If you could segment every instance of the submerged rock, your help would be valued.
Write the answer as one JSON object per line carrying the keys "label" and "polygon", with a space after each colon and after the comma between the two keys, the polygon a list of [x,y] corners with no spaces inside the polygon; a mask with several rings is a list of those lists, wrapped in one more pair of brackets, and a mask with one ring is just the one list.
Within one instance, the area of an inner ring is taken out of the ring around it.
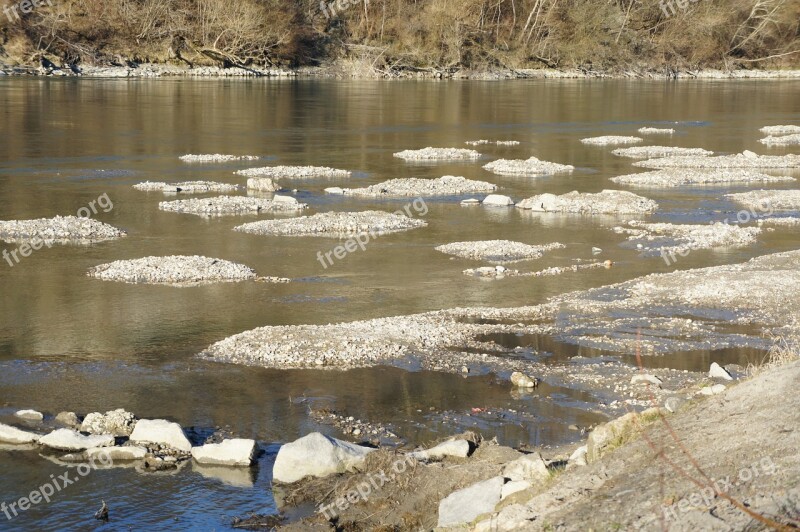
{"label": "submerged rock", "polygon": [[180,157],[180,160],[190,163],[210,163],[225,162],[249,160],[257,160],[261,158],[259,156],[245,155],[210,154],[188,154]]}
{"label": "submerged rock", "polygon": [[516,204],[518,208],[544,212],[576,213],[585,214],[648,214],[658,210],[658,204],[654,201],[627,191],[611,190],[604,190],[599,193],[583,193],[575,191],[558,196],[551,194],[541,194],[524,200]]}
{"label": "submerged rock", "polygon": [[40,435],[13,427],[2,423],[0,423],[0,443],[14,444],[18,445],[34,443],[40,440]]}
{"label": "submerged rock", "polygon": [[570,173],[575,170],[574,166],[539,160],[535,156],[525,160],[516,160],[500,159],[486,164],[483,168],[498,175],[515,176],[529,176],[550,175],[560,173]]}
{"label": "submerged rock", "polygon": [[463,258],[500,263],[514,262],[531,259],[540,259],[547,251],[566,248],[563,244],[555,243],[540,245],[532,245],[506,240],[491,240],[487,241],[477,241],[457,242],[439,246],[435,248],[437,251]]}
{"label": "submerged rock", "polygon": [[119,437],[125,437],[130,436],[137,420],[133,414],[122,409],[118,409],[113,411],[109,411],[104,414],[96,412],[87,414],[81,426],[79,431],[91,434],[109,434]]}
{"label": "submerged rock", "polygon": [[273,471],[273,480],[284,483],[293,483],[307,477],[324,477],[334,474],[354,471],[362,467],[368,454],[374,450],[325,436],[318,432],[314,432],[281,447],[276,458]]}
{"label": "submerged rock", "polygon": [[511,140],[505,140],[507,141],[499,140],[495,141],[482,139],[481,140],[471,141],[466,141],[465,144],[474,146],[483,145],[488,145],[492,144],[500,146],[513,146],[521,144],[519,141]]}
{"label": "submerged rock", "polygon": [[406,197],[413,196],[442,196],[493,191],[497,189],[496,185],[484,181],[470,180],[460,176],[444,176],[436,179],[408,178],[393,179],[363,188],[352,189],[344,188],[342,193],[347,195],[373,197],[390,196]]}
{"label": "submerged rock", "polygon": [[638,129],[638,133],[643,134],[665,134],[670,135],[674,134],[677,130],[670,128],[661,128],[647,127],[643,127]]}
{"label": "submerged rock", "polygon": [[136,461],[145,459],[147,453],[147,449],[143,447],[133,446],[124,446],[120,447],[103,447],[87,449],[85,453],[88,460],[93,461],[101,460],[101,463],[105,461],[116,462]]}
{"label": "submerged rock", "polygon": [[469,524],[480,515],[493,512],[496,505],[501,501],[501,492],[506,480],[501,476],[497,476],[452,493],[440,502],[438,516],[438,527],[450,527]]}
{"label": "submerged rock", "polygon": [[365,246],[371,236],[381,235],[404,231],[427,226],[427,222],[400,214],[380,211],[364,211],[362,212],[329,212],[295,218],[274,220],[266,220],[244,224],[234,228],[235,231],[261,235],[351,237],[358,235],[365,235]]}
{"label": "submerged rock", "polygon": [[191,452],[193,457],[198,463],[210,465],[217,465],[247,467],[251,466],[257,450],[256,441],[249,439],[229,439],[218,443],[214,443],[192,448]]}
{"label": "submerged rock", "polygon": [[270,167],[253,168],[236,171],[236,174],[247,177],[256,177],[278,179],[301,179],[324,178],[349,178],[353,173],[349,171],[325,167],[309,166],[274,166]]}
{"label": "submerged rock", "polygon": [[24,220],[0,221],[0,239],[9,242],[23,242],[38,241],[46,244],[57,243],[91,243],[117,239],[126,236],[126,232],[120,229],[96,220],[74,216],[58,216],[51,218]]}
{"label": "submerged rock", "polygon": [[86,436],[74,430],[64,428],[58,429],[39,439],[40,444],[56,450],[71,451],[84,451],[87,449],[97,447],[110,447],[114,445],[116,439],[111,435],[94,435]]}
{"label": "submerged rock", "polygon": [[538,380],[534,377],[530,377],[520,372],[513,372],[510,377],[511,383],[515,386],[519,388],[535,388],[538,384]]}
{"label": "submerged rock", "polygon": [[166,257],[147,257],[139,259],[117,261],[97,266],[89,270],[88,275],[104,281],[115,281],[136,284],[163,284],[179,286],[194,286],[200,284],[220,282],[238,282],[258,279],[255,271],[244,265],[220,259],[198,256],[168,256]]}
{"label": "submerged rock", "polygon": [[219,196],[217,197],[201,199],[197,198],[164,202],[159,202],[159,209],[164,211],[191,214],[205,216],[218,216],[231,215],[254,214],[261,212],[287,212],[298,211],[306,208],[308,204],[298,203],[290,203],[261,198],[238,196]]}
{"label": "submerged rock", "polygon": [[762,233],[762,229],[755,227],[744,227],[737,225],[721,223],[707,224],[689,224],[647,223],[632,221],[625,227],[615,227],[615,232],[630,235],[627,241],[642,251],[644,255],[651,256],[668,253],[684,255],[691,250],[709,249],[725,247],[740,247],[750,245],[756,242],[757,236]]}
{"label": "submerged rock", "polygon": [[627,136],[600,136],[598,137],[594,137],[581,139],[582,144],[603,146],[607,145],[636,144],[642,142],[645,140],[639,137]]}
{"label": "submerged rock", "polygon": [[412,161],[426,161],[449,160],[476,160],[483,156],[479,152],[470,149],[452,148],[440,148],[426,147],[426,148],[415,150],[405,150],[400,152],[394,153],[394,157]]}
{"label": "submerged rock", "polygon": [[172,449],[184,452],[191,452],[192,446],[179,424],[161,419],[150,420],[143,419],[138,421],[130,437],[131,442],[151,443],[164,445]]}

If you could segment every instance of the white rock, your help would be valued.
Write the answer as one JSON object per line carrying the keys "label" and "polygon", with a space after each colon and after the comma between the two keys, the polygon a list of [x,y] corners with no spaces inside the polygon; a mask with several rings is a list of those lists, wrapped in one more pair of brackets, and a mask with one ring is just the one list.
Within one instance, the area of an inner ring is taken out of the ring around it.
{"label": "white rock", "polygon": [[721,367],[717,362],[713,362],[710,367],[709,373],[709,377],[714,378],[719,378],[730,381],[734,379],[729,372],[725,368]]}
{"label": "white rock", "polygon": [[494,206],[514,206],[514,201],[510,197],[503,195],[495,194],[491,194],[486,197],[482,202],[483,205]]}
{"label": "white rock", "polygon": [[511,383],[517,387],[522,388],[532,388],[536,387],[538,383],[537,379],[528,376],[520,372],[513,372],[510,377]]}
{"label": "white rock", "polygon": [[466,206],[479,205],[481,204],[481,200],[474,198],[470,198],[468,199],[462,200],[460,204]]}
{"label": "white rock", "polygon": [[324,477],[333,474],[356,470],[363,465],[367,455],[374,450],[347,442],[328,437],[318,432],[314,432],[281,447],[276,458],[273,471],[273,480],[284,483],[292,483],[309,476],[316,477]]}
{"label": "white rock", "polygon": [[55,416],[55,421],[65,426],[74,428],[78,428],[81,423],[77,415],[73,412],[61,412]]}
{"label": "white rock", "polygon": [[58,429],[47,435],[40,438],[39,443],[50,448],[65,451],[83,451],[90,448],[99,447],[109,447],[114,445],[116,439],[111,435],[95,435],[85,436],[74,430],[64,428]]}
{"label": "white rock", "polygon": [[39,440],[40,436],[34,433],[26,431],[7,425],[0,423],[0,443],[17,444],[25,444],[37,442]]}
{"label": "white rock", "polygon": [[329,194],[342,195],[345,193],[344,189],[340,187],[329,187],[324,189],[325,192]]}
{"label": "white rock", "polygon": [[505,482],[503,476],[497,476],[457,491],[451,494],[439,503],[438,527],[450,527],[469,523],[482,514],[493,512],[495,507],[500,500],[503,486]]}
{"label": "white rock", "polygon": [[726,387],[722,384],[716,384],[712,386],[707,386],[701,389],[698,393],[702,395],[710,396],[719,394],[725,391]]}
{"label": "white rock", "polygon": [[575,450],[570,456],[568,460],[568,466],[583,466],[587,465],[587,459],[588,445],[583,445]]}
{"label": "white rock", "polygon": [[297,204],[299,203],[296,198],[289,196],[276,195],[272,198],[274,202],[279,203]]}
{"label": "white rock", "polygon": [[595,145],[607,145],[630,144],[634,144],[643,142],[643,139],[639,137],[627,136],[602,136],[598,137],[594,137],[581,139],[582,144]]}
{"label": "white rock", "polygon": [[540,482],[549,478],[550,474],[544,461],[539,453],[535,452],[521,457],[505,465],[503,469],[503,476],[513,481],[526,480],[536,482]]}
{"label": "white rock", "polygon": [[513,494],[518,492],[523,491],[532,487],[532,483],[523,479],[518,481],[511,481],[503,485],[501,492],[501,500],[505,499],[509,496]]}
{"label": "white rock", "polygon": [[192,448],[192,455],[195,460],[202,464],[216,465],[237,466],[248,467],[252,464],[257,448],[255,441],[250,439],[231,439],[215,444],[208,444],[201,446]]}
{"label": "white rock", "polygon": [[25,420],[36,421],[41,421],[44,419],[44,415],[42,413],[35,410],[25,409],[27,410],[20,410],[15,413],[15,416]]}
{"label": "white rock", "polygon": [[251,190],[263,192],[273,192],[279,190],[280,188],[271,178],[267,177],[252,177],[247,180],[247,186],[248,190]]}
{"label": "white rock", "polygon": [[114,436],[130,436],[133,430],[135,423],[135,417],[132,413],[128,412],[123,409],[118,409],[104,414],[96,412],[88,414],[81,425],[80,431],[91,434],[110,434]]}
{"label": "white rock", "polygon": [[661,386],[663,382],[661,379],[653,375],[647,374],[636,374],[631,379],[631,384],[646,383],[652,384],[656,386]]}
{"label": "white rock", "polygon": [[147,449],[136,446],[126,446],[122,447],[95,447],[86,450],[86,456],[91,461],[99,461],[101,464],[108,465],[107,462],[130,461],[143,460],[147,454]]}
{"label": "white rock", "polygon": [[446,457],[454,457],[465,458],[468,456],[470,448],[469,443],[465,440],[448,440],[430,449],[426,450],[409,453],[409,456],[420,461],[436,461],[441,460]]}
{"label": "white rock", "polygon": [[192,446],[179,424],[162,419],[150,420],[138,420],[129,441],[136,442],[143,442],[161,444],[180,451],[187,452],[191,452]]}

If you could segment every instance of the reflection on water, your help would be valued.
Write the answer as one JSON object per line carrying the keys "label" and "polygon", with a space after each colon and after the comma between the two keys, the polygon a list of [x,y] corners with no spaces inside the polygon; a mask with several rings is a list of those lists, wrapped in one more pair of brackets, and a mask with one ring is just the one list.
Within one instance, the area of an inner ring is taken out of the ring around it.
{"label": "reflection on water", "polygon": [[[538,193],[593,192],[615,187],[607,178],[633,171],[630,160],[611,156],[610,149],[581,145],[579,138],[604,134],[631,134],[641,126],[674,124],[679,134],[651,142],[729,152],[785,153],[792,148],[766,148],[757,142],[762,125],[800,121],[796,81],[754,82],[541,81],[491,82],[256,80],[106,80],[0,79],[0,220],[71,215],[105,192],[115,208],[96,217],[128,231],[128,238],[91,246],[56,246],[36,252],[11,268],[0,261],[0,407],[84,412],[124,407],[143,417],[168,417],[203,432],[224,425],[236,433],[268,444],[290,440],[317,428],[307,417],[308,407],[328,407],[367,420],[388,423],[412,444],[474,426],[507,444],[550,444],[577,438],[566,426],[596,422],[581,394],[563,388],[514,396],[492,376],[465,377],[385,368],[344,372],[280,371],[233,367],[195,360],[192,355],[225,336],[263,325],[336,322],[464,306],[514,306],[541,303],[552,295],[618,282],[669,269],[659,258],[642,258],[609,229],[625,219],[557,216],[501,209],[461,208],[455,198],[429,199],[426,229],[383,236],[324,271],[316,258],[317,251],[331,249],[331,239],[265,237],[231,232],[234,226],[271,215],[209,219],[158,211],[163,194],[137,192],[130,187],[140,181],[211,180],[243,184],[233,172],[250,163],[187,165],[177,159],[185,153],[255,154],[270,159],[253,164],[319,165],[355,171],[349,183],[320,180],[282,182],[315,213],[330,210],[395,210],[407,201],[324,195],[325,186],[365,186],[396,177],[457,175],[498,183],[503,194],[519,199]],[[10,525],[21,528],[93,528],[90,517],[104,497],[111,505],[112,523],[98,528],[221,528],[233,514],[275,512],[268,484],[273,445],[254,472],[233,472],[188,468],[175,477],[148,477],[129,470],[98,471],[50,505],[38,507]],[[201,254],[246,263],[261,274],[302,280],[286,285],[247,283],[182,289],[107,283],[85,277],[88,268],[107,261],[165,254]],[[437,253],[434,246],[458,240],[503,238],[534,244],[561,242],[568,246],[514,267],[527,271],[575,264],[576,260],[612,259],[616,267],[547,277],[523,277],[483,283],[460,272],[482,264]],[[729,217],[739,209],[723,199],[721,189],[638,191],[663,205],[654,221],[704,223]],[[62,469],[32,452],[0,452],[0,501],[14,500]],[[479,162],[409,165],[391,155],[404,148],[463,147],[465,141],[481,138],[519,140],[520,146],[479,146],[486,158]],[[693,253],[675,265],[679,268],[743,261],[754,255],[797,247],[797,236],[783,229],[765,234],[756,247]],[[574,174],[537,178],[491,176],[480,165],[495,158],[527,158],[533,156],[578,167]],[[653,360],[673,367],[704,368],[710,356],[741,362],[756,353],[689,353]],[[571,347],[533,338],[523,340],[535,348],[569,357]],[[479,406],[512,418],[467,415]],[[596,357],[603,354],[582,348],[577,354]]]}

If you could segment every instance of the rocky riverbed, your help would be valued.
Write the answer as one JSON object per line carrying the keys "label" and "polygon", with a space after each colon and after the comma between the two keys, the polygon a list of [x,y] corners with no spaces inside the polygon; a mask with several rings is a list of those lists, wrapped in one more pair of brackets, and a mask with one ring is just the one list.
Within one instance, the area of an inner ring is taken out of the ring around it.
{"label": "rocky riverbed", "polygon": [[394,196],[404,197],[417,196],[434,196],[457,195],[472,193],[493,191],[497,189],[496,185],[484,181],[472,180],[459,176],[444,176],[436,179],[408,178],[393,179],[366,187],[353,189],[347,188],[327,188],[326,193],[333,194],[371,197]]}
{"label": "rocky riverbed", "polygon": [[275,195],[271,199],[239,196],[222,196],[201,199],[197,198],[164,202],[159,203],[159,209],[170,212],[192,214],[202,216],[222,216],[254,214],[265,212],[291,212],[300,211],[306,208],[307,204],[301,203],[291,196],[279,196]]}
{"label": "rocky riverbed", "polygon": [[85,244],[117,239],[126,236],[126,232],[110,225],[93,219],[74,216],[57,216],[53,218],[45,218],[29,220],[22,220],[0,221],[0,239],[9,242],[25,242],[36,241],[49,244],[56,243],[66,244],[71,243]]}
{"label": "rocky riverbed", "polygon": [[779,183],[797,181],[792,176],[770,175],[743,169],[701,169],[687,168],[677,169],[671,168],[669,169],[657,170],[634,174],[619,176],[611,178],[612,182],[629,186],[671,188],[686,186],[708,186],[733,184],[770,183]]}
{"label": "rocky riverbed", "polygon": [[363,212],[328,212],[288,219],[274,220],[265,220],[241,225],[234,228],[235,231],[261,235],[296,236],[323,236],[337,238],[361,235],[369,235],[388,234],[427,226],[427,222],[400,214],[381,211],[365,211]]}
{"label": "rocky riverbed", "polygon": [[456,242],[436,247],[437,251],[463,258],[500,263],[516,262],[524,260],[541,258],[547,251],[564,248],[564,244],[556,243],[541,245],[532,245],[506,240],[492,240],[490,241],[478,241]]}

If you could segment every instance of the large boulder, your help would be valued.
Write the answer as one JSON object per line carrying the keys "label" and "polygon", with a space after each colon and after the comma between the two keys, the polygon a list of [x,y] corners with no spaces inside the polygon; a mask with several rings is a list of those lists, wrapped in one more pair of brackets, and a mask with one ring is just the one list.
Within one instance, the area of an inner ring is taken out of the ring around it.
{"label": "large boulder", "polygon": [[409,456],[419,461],[438,461],[448,457],[466,458],[469,454],[470,450],[470,446],[468,441],[461,439],[459,440],[448,440],[430,449],[410,453]]}
{"label": "large boulder", "polygon": [[114,436],[130,436],[134,429],[137,420],[133,414],[122,409],[118,409],[104,414],[96,412],[88,414],[81,425],[80,431],[92,434],[110,434]]}
{"label": "large boulder", "polygon": [[353,471],[363,466],[367,455],[374,450],[325,436],[317,431],[281,447],[276,458],[273,471],[273,480],[284,483],[292,483],[309,476],[316,477],[323,477],[333,474]]}
{"label": "large boulder", "polygon": [[0,443],[17,444],[27,444],[36,442],[39,440],[40,436],[34,433],[26,431],[7,425],[0,423]]}
{"label": "large boulder", "polygon": [[208,444],[201,446],[192,448],[192,456],[199,463],[203,464],[247,467],[252,465],[257,448],[255,441],[250,439],[232,439],[214,444]]}
{"label": "large boulder", "polygon": [[65,451],[83,451],[90,448],[99,447],[109,447],[115,445],[115,438],[111,435],[91,435],[87,436],[71,429],[63,428],[58,429],[39,439],[40,444],[53,449]]}
{"label": "large boulder", "polygon": [[525,480],[535,482],[541,482],[549,478],[550,474],[546,464],[539,453],[534,453],[528,454],[506,464],[503,470],[503,476],[513,481],[521,481]]}
{"label": "large boulder", "polygon": [[185,452],[191,452],[192,446],[179,424],[162,419],[150,420],[141,419],[137,422],[133,431],[130,436],[130,441],[135,442],[152,443],[164,445],[172,449]]}
{"label": "large boulder", "polygon": [[480,515],[493,512],[496,505],[501,501],[501,493],[505,480],[502,476],[497,476],[452,493],[439,503],[438,527],[449,527],[467,524],[472,522]]}

